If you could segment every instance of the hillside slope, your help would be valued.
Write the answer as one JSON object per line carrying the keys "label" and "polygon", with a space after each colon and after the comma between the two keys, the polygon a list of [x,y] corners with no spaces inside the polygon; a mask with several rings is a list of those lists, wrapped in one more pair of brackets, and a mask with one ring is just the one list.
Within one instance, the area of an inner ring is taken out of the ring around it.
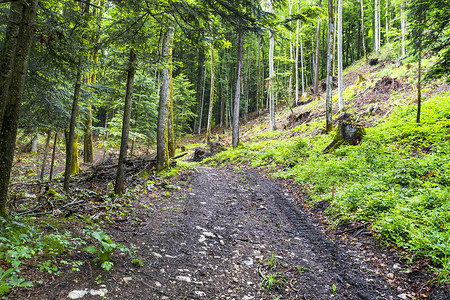
{"label": "hillside slope", "polygon": [[[264,114],[243,125],[241,129],[241,144],[238,148],[225,151],[208,160],[211,165],[222,164],[230,162],[255,167],[266,167],[275,178],[293,178],[311,198],[306,207],[323,207],[326,223],[337,231],[368,222],[370,229],[382,241],[396,248],[403,257],[412,263],[425,259],[438,282],[448,282],[450,277],[450,144],[450,86],[444,79],[426,83],[423,87],[423,104],[420,124],[416,124],[417,100],[417,63],[406,59],[402,62],[392,59],[394,53],[386,46],[377,65],[371,66],[364,61],[359,61],[344,72],[346,112],[355,116],[357,125],[365,128],[366,134],[360,146],[343,146],[329,154],[321,153],[333,139],[334,133],[325,135],[325,96],[323,92],[317,99],[305,99],[295,107],[285,106],[278,110],[276,117],[277,131],[269,131],[269,117]],[[231,134],[227,132],[217,137],[222,144],[230,145]],[[337,100],[333,96],[333,120],[337,119]],[[424,60],[425,69],[434,62],[432,57]]]}

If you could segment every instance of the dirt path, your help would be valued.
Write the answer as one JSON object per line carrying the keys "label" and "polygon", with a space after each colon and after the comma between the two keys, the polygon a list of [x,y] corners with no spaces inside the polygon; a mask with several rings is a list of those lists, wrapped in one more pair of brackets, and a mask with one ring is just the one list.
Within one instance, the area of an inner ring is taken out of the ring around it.
{"label": "dirt path", "polygon": [[[43,285],[17,293],[18,298],[25,296],[30,299],[66,299],[72,290],[104,290],[106,299],[277,299],[380,299],[400,299],[397,295],[407,295],[405,288],[398,287],[394,290],[391,283],[378,270],[380,263],[368,259],[368,253],[361,254],[358,245],[345,247],[337,245],[321,231],[319,227],[278,183],[263,176],[256,170],[245,170],[237,171],[199,167],[198,171],[184,176],[185,181],[177,188],[168,186],[165,198],[140,198],[132,222],[120,226],[114,225],[108,231],[115,241],[139,246],[138,256],[142,259],[143,267],[135,269],[124,256],[114,255],[114,271],[106,272],[91,263],[86,263],[80,271],[47,280]],[[84,252],[77,252],[73,257],[92,261],[92,257]],[[98,299],[101,297],[88,294],[81,299]],[[261,288],[262,283],[269,287],[270,278],[274,279],[271,288]]]}

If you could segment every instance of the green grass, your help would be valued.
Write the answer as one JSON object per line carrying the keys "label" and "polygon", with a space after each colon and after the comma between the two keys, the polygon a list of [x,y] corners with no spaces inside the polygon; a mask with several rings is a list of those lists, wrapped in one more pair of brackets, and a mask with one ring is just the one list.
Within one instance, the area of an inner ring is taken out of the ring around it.
{"label": "green grass", "polygon": [[[209,164],[222,163],[243,163],[255,167],[262,166],[273,170],[273,176],[284,178],[292,177],[307,190],[313,202],[327,201],[331,204],[327,211],[335,225],[357,221],[370,221],[373,229],[381,240],[394,244],[413,253],[412,259],[426,258],[431,262],[439,281],[449,281],[450,269],[450,142],[450,93],[442,93],[424,102],[420,124],[415,123],[416,105],[398,107],[387,120],[375,127],[368,129],[362,144],[358,146],[343,146],[330,155],[321,152],[332,139],[331,135],[320,135],[312,137],[297,137],[285,140],[277,139],[260,141],[262,137],[278,136],[274,133],[259,134],[258,138],[259,142],[244,144],[235,149],[229,149],[208,160]],[[295,127],[295,131],[303,130]]]}

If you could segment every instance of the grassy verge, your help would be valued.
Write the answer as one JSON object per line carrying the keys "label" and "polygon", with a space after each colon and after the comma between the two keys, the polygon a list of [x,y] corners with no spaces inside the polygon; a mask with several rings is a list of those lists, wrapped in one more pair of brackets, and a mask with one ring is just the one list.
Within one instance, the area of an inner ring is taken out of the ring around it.
{"label": "grassy verge", "polygon": [[[386,120],[377,126],[366,130],[367,134],[360,146],[344,146],[330,154],[322,154],[321,150],[330,142],[331,136],[317,136],[310,138],[297,137],[285,140],[261,140],[262,137],[268,137],[276,133],[265,133],[258,137],[259,142],[244,144],[233,150],[227,150],[210,159],[210,164],[225,163],[249,163],[253,166],[262,166],[274,169],[274,176],[285,178],[291,177],[306,188],[313,202],[327,201],[331,204],[327,210],[335,225],[355,221],[370,221],[374,230],[382,240],[410,251],[413,255],[412,259],[426,258],[431,261],[439,281],[448,281],[450,273],[450,101],[450,93],[444,93],[433,97],[424,103],[420,125],[415,122],[416,107],[411,105],[399,108]],[[332,194],[333,186],[335,190],[334,198]]]}

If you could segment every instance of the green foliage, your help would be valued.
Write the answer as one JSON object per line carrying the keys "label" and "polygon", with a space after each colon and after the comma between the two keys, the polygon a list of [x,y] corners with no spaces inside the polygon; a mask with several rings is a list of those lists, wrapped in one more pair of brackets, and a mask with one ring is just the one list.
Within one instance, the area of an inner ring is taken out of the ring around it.
{"label": "green foliage", "polygon": [[107,271],[111,270],[113,266],[111,255],[117,250],[124,252],[128,250],[124,245],[117,243],[113,242],[107,234],[102,230],[92,231],[94,232],[87,231],[86,233],[91,237],[98,242],[98,246],[92,245],[87,246],[82,250],[92,254],[96,254],[98,256],[93,260],[97,263],[99,263],[102,268]]}
{"label": "green foliage", "polygon": [[15,269],[11,268],[4,271],[1,267],[0,269],[0,295],[3,295],[7,293],[12,289],[18,287],[28,287],[33,286],[32,282],[28,281],[25,281],[25,279],[16,275],[14,270]]}
{"label": "green foliage", "polygon": [[400,107],[384,122],[373,128],[368,128],[362,144],[358,146],[343,146],[330,155],[321,152],[330,141],[330,137],[325,135],[314,137],[307,142],[304,138],[296,138],[288,140],[265,140],[250,144],[241,144],[235,149],[229,149],[207,160],[210,163],[250,163],[254,166],[268,166],[276,170],[274,176],[285,178],[292,177],[307,190],[313,202],[326,201],[331,203],[327,211],[335,225],[342,223],[358,221],[370,221],[373,229],[380,238],[386,242],[395,244],[414,253],[414,258],[421,257],[427,258],[432,262],[440,280],[447,282],[450,266],[450,146],[448,142],[450,123],[450,92],[435,95],[423,104],[421,125],[415,122],[415,105]]}
{"label": "green foliage", "polygon": [[195,92],[192,85],[183,73],[182,73],[173,79],[173,88],[174,122],[175,124],[174,129],[176,136],[181,136],[185,132],[191,130],[190,124],[192,120],[196,117],[196,114],[192,112],[195,108],[196,101],[195,96]]}
{"label": "green foliage", "polygon": [[[56,232],[48,234],[42,234],[42,230],[34,225],[30,225],[31,223],[36,224],[35,220],[29,220],[22,217],[11,217],[7,219],[0,218],[0,258],[12,267],[4,271],[0,267],[0,295],[7,293],[13,288],[17,287],[32,286],[32,283],[17,275],[20,270],[20,266],[26,261],[37,255],[50,257],[51,259],[38,263],[37,265],[41,271],[58,274],[58,266],[53,260],[70,249],[74,249],[83,243],[80,239],[72,238],[69,232],[62,234]],[[47,225],[49,224],[43,221],[43,224]]]}
{"label": "green foliage", "polygon": [[276,287],[280,287],[286,285],[287,283],[284,277],[278,272],[274,273],[270,273],[264,276],[264,277],[261,283],[261,287],[265,289],[269,290]]}
{"label": "green foliage", "polygon": [[269,269],[270,268],[276,268],[277,264],[277,258],[275,253],[273,252],[272,252],[270,257],[269,257],[267,261]]}

